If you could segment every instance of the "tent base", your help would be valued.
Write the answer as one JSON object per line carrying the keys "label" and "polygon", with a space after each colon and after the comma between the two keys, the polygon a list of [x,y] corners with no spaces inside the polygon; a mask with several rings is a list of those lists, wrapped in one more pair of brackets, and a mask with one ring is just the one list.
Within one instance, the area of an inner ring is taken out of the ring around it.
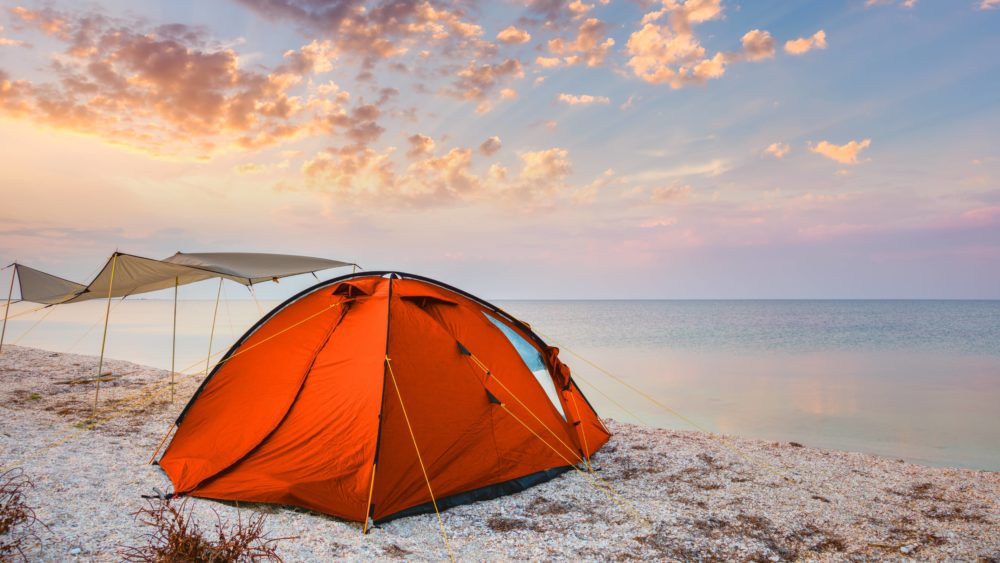
{"label": "tent base", "polygon": [[[488,500],[523,491],[531,487],[548,481],[570,470],[571,466],[563,466],[533,473],[522,477],[437,499],[438,510],[442,510],[461,505]],[[376,520],[375,523],[381,523],[404,517],[435,512],[433,503],[429,502],[402,510]]]}

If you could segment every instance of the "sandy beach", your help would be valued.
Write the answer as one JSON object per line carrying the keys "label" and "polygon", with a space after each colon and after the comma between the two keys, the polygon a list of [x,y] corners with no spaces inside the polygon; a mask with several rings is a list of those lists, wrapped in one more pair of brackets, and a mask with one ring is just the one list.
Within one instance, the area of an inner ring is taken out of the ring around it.
{"label": "sandy beach", "polygon": [[[607,421],[615,436],[593,459],[594,474],[572,471],[550,482],[515,495],[447,510],[442,515],[456,559],[525,559],[812,560],[889,559],[992,561],[1000,560],[1000,473],[924,466],[866,454],[822,450],[794,443],[778,443],[685,431],[672,431]],[[73,384],[74,379],[93,377],[97,358],[6,345],[0,358],[0,467],[19,466],[36,486],[27,495],[44,526],[27,554],[33,560],[119,560],[122,546],[139,544],[145,531],[130,515],[143,506],[141,495],[171,488],[168,478],[147,460],[201,379],[181,375],[171,403],[167,372],[113,359],[104,364],[117,378],[102,383],[100,422],[92,428],[87,426],[94,394],[93,383]],[[295,537],[279,543],[278,554],[286,561],[345,559],[447,559],[434,514],[410,517],[382,524],[363,537],[359,525],[289,507],[252,505],[240,509],[267,513],[267,529],[272,537]],[[189,503],[210,529],[214,510],[225,520],[237,517],[236,506],[194,498]]]}

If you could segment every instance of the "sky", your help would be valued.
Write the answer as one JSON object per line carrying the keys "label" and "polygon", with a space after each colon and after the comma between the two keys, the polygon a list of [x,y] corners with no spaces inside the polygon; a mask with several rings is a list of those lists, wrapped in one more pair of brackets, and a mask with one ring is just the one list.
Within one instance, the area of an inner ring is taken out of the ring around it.
{"label": "sky", "polygon": [[[430,276],[487,298],[1000,298],[1000,56],[1000,0],[663,0],[457,0],[288,0],[0,2],[0,263],[21,262],[82,282],[115,250],[160,258],[176,252],[253,251],[315,255]],[[287,294],[287,289],[267,288],[264,296]]]}

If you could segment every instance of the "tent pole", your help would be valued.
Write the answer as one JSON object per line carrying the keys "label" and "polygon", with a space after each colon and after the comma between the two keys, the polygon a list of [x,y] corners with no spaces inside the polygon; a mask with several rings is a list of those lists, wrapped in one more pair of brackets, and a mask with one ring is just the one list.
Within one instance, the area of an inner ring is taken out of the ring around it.
{"label": "tent pole", "polygon": [[214,335],[214,331],[216,324],[219,302],[224,278],[220,277],[219,286],[217,292],[214,309],[208,347],[208,354],[206,360],[205,376],[207,376],[209,372],[210,361],[212,354],[212,348]]}
{"label": "tent pole", "polygon": [[112,292],[115,275],[117,258],[117,250],[112,257],[112,266],[107,299],[106,312],[100,354],[97,375],[95,379],[95,394],[93,410],[93,417],[96,418],[99,399],[100,380],[103,367],[103,362],[106,344],[108,324],[111,306]]}
{"label": "tent pole", "polygon": [[173,318],[172,346],[171,367],[171,381],[170,385],[171,389],[171,403],[173,403],[175,398],[175,372],[176,344],[177,307],[179,282],[179,277],[175,277],[175,290],[174,295]]}
{"label": "tent pole", "polygon": [[4,312],[3,327],[0,331],[0,352],[2,352],[3,343],[12,298],[12,294],[16,272],[16,264],[13,265],[15,266],[11,271],[11,278],[8,295]]}

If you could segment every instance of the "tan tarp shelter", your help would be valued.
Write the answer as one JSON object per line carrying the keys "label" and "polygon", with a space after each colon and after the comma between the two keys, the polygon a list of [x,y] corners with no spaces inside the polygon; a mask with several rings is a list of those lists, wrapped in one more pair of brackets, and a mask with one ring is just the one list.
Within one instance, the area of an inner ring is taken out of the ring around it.
{"label": "tan tarp shelter", "polygon": [[211,271],[245,285],[251,285],[284,277],[316,272],[327,269],[355,265],[351,263],[327,259],[293,255],[253,253],[178,253],[162,261],[174,264],[180,264]]}
{"label": "tan tarp shelter", "polygon": [[52,304],[61,303],[73,297],[85,289],[84,285],[61,278],[24,265],[15,263],[13,265],[17,278],[22,301],[45,304]]}
{"label": "tan tarp shelter", "polygon": [[115,253],[87,286],[79,284],[16,263],[21,300],[45,304],[71,303],[94,299],[129,296],[173,287],[220,277],[248,286],[285,277],[352,265],[352,263],[314,257],[257,253],[178,253],[163,260],[159,260],[121,253]]}
{"label": "tan tarp shelter", "polygon": [[115,252],[86,286],[15,263],[3,316],[3,326],[0,330],[0,352],[2,348],[11,303],[15,276],[19,282],[21,301],[35,302],[49,306],[98,299],[107,299],[100,357],[95,382],[95,396],[94,411],[96,415],[111,299],[170,288],[174,288],[174,346],[171,356],[171,385],[175,374],[177,303],[177,287],[183,285],[220,277],[209,341],[209,355],[206,359],[206,374],[208,371],[222,279],[228,279],[252,289],[253,284],[334,268],[357,265],[347,262],[304,256],[257,253],[178,253],[164,260],[159,260]]}

